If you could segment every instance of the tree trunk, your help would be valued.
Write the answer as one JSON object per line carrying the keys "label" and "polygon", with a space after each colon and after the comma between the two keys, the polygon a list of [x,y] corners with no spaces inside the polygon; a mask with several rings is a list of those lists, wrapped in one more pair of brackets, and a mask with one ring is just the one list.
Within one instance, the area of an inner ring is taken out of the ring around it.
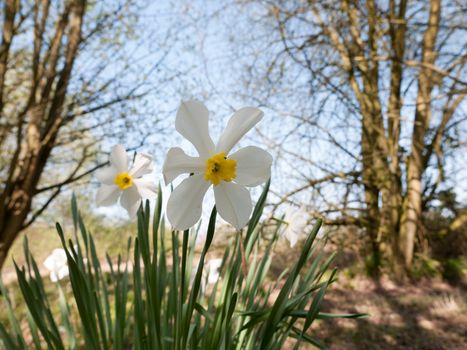
{"label": "tree trunk", "polygon": [[367,263],[366,267],[369,274],[373,277],[378,278],[380,274],[381,261],[379,231],[379,208],[378,206],[379,192],[378,188],[375,184],[376,177],[374,163],[374,134],[372,130],[371,116],[367,113],[362,113],[362,124],[361,145],[362,165],[363,163],[362,175],[364,186],[364,198],[366,206],[364,218],[366,233],[370,241],[371,253],[371,261]]}
{"label": "tree trunk", "polygon": [[370,239],[371,255],[371,260],[366,263],[367,272],[373,277],[377,279],[380,275],[381,265],[381,257],[380,242],[378,234],[379,230],[379,223],[378,196],[378,190],[369,186],[365,186],[365,200],[366,204],[365,227],[367,235]]}
{"label": "tree trunk", "polygon": [[[8,252],[17,236],[28,224],[28,216],[30,212],[33,199],[38,193],[37,186],[56,141],[60,129],[64,124],[63,108],[73,67],[81,40],[81,30],[86,4],[86,0],[73,0],[63,11],[62,20],[58,22],[52,42],[45,56],[48,57],[47,65],[41,61],[40,48],[48,14],[48,4],[43,9],[43,21],[42,26],[35,22],[32,86],[27,104],[23,112],[18,117],[18,129],[16,133],[16,148],[13,155],[9,160],[8,174],[0,193],[0,270],[4,265]],[[42,63],[43,81],[47,82],[38,93],[38,63]],[[0,57],[0,88],[2,88],[3,63],[6,59],[3,53]],[[60,50],[63,50],[63,59],[61,71],[57,71]],[[63,36],[67,27],[67,41],[63,40]],[[11,7],[14,2],[10,1],[7,5],[7,11]],[[5,28],[2,46],[5,47]],[[46,201],[44,210],[51,201]],[[30,223],[36,218],[33,214]],[[7,12],[6,20],[11,17]],[[0,103],[0,116],[2,111]]]}
{"label": "tree trunk", "polygon": [[398,3],[394,0],[389,0],[389,30],[391,42],[391,52],[394,58],[391,62],[390,77],[390,93],[388,97],[387,128],[388,155],[389,173],[385,186],[387,193],[383,198],[383,209],[386,222],[388,226],[385,230],[389,236],[390,253],[391,261],[390,260],[391,269],[395,276],[401,279],[404,277],[405,273],[403,266],[403,257],[400,247],[400,229],[403,199],[402,198],[402,183],[401,158],[399,149],[401,126],[401,90],[403,75],[403,64],[405,49],[406,37],[406,18],[407,0],[402,0]]}
{"label": "tree trunk", "polygon": [[4,205],[4,212],[2,216],[3,220],[0,223],[0,271],[1,271],[7,258],[9,249],[10,249],[15,239],[21,231],[30,209],[31,205],[31,198],[22,190],[16,190],[13,194],[9,203]]}
{"label": "tree trunk", "polygon": [[412,165],[414,162],[412,157],[408,167],[407,178],[407,198],[404,209],[404,225],[403,230],[401,233],[401,250],[403,250],[405,267],[409,270],[412,265],[414,252],[415,240],[417,229],[420,223],[422,204],[422,195],[421,172],[416,165]]}
{"label": "tree trunk", "polygon": [[416,101],[416,106],[415,117],[412,135],[412,140],[411,153],[408,161],[407,172],[407,189],[406,200],[404,210],[404,221],[402,231],[402,250],[404,254],[405,269],[410,270],[412,266],[417,230],[421,221],[422,203],[422,176],[425,170],[424,154],[426,133],[430,124],[431,116],[431,95],[433,88],[432,72],[428,67],[435,62],[437,55],[435,47],[438,31],[441,13],[440,0],[431,0],[428,26],[424,34],[423,43],[423,49],[421,61],[421,65],[418,82],[418,93]]}

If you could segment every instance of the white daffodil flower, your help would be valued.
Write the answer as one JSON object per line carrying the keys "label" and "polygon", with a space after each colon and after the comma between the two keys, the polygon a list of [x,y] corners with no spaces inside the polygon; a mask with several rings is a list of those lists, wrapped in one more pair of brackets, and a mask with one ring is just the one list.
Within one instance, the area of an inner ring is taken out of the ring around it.
{"label": "white daffodil flower", "polygon": [[69,272],[67,264],[67,258],[65,250],[61,248],[57,248],[52,251],[52,254],[47,257],[43,264],[50,273],[50,278],[52,282],[57,282],[65,277],[69,275]]}
{"label": "white daffodil flower", "polygon": [[303,207],[298,209],[289,207],[286,211],[284,218],[284,220],[287,226],[285,228],[282,232],[282,236],[286,238],[289,241],[291,249],[295,246],[299,239],[306,236],[305,231],[308,225],[308,214]]}
{"label": "white daffodil flower", "polygon": [[146,199],[152,199],[156,197],[157,187],[154,181],[142,178],[143,175],[149,174],[153,171],[152,157],[146,154],[140,153],[136,155],[133,167],[129,169],[129,161],[128,156],[123,145],[117,145],[112,148],[110,158],[110,166],[96,171],[96,177],[103,185],[97,190],[96,201],[98,206],[110,206],[116,203],[121,195],[120,203],[128,212],[131,218],[135,217],[143,198]]}
{"label": "white daffodil flower", "polygon": [[216,146],[209,135],[208,124],[208,110],[202,103],[195,101],[181,102],[176,118],[176,130],[195,146],[199,156],[195,157],[188,156],[181,148],[176,147],[169,149],[163,168],[164,181],[168,184],[181,174],[187,173],[192,175],[182,181],[178,187],[172,192],[167,205],[167,216],[175,230],[184,230],[190,228],[200,219],[202,211],[202,204],[204,196],[211,184],[213,184],[216,207],[221,217],[238,229],[244,227],[248,222],[252,209],[250,194],[246,187],[257,186],[267,181],[270,176],[272,157],[269,153],[255,146],[246,147],[230,154],[232,149],[244,135],[258,123],[263,118],[263,112],[256,108],[246,107],[235,112],[229,121]]}

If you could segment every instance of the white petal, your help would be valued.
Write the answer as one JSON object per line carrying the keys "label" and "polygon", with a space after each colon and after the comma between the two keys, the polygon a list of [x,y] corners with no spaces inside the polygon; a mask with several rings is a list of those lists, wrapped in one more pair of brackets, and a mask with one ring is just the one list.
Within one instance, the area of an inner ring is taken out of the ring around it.
{"label": "white petal", "polygon": [[217,282],[220,276],[219,270],[222,264],[223,259],[210,259],[206,265],[207,273],[207,283],[209,284],[213,284]]}
{"label": "white petal", "polygon": [[49,255],[43,263],[43,264],[46,268],[48,270],[52,273],[57,274],[62,269],[67,266],[67,259],[66,255],[65,250],[61,248],[58,248],[53,250],[51,255]]}
{"label": "white petal", "polygon": [[96,177],[98,181],[104,184],[109,185],[113,185],[115,180],[115,178],[118,172],[116,168],[114,166],[111,166],[103,168],[97,170],[95,174]]}
{"label": "white petal", "polygon": [[213,272],[208,274],[207,282],[208,284],[212,284],[216,283],[219,279],[219,271],[215,271]]}
{"label": "white petal", "polygon": [[273,159],[269,153],[255,146],[249,146],[239,150],[230,156],[228,157],[237,161],[236,168],[236,177],[234,181],[239,184],[246,186],[257,186],[267,181],[271,175],[271,167]]}
{"label": "white petal", "polygon": [[61,267],[58,271],[57,273],[58,277],[59,280],[60,278],[60,280],[69,275],[69,271],[68,266],[64,265],[66,266]]}
{"label": "white petal", "polygon": [[96,202],[97,206],[110,206],[116,203],[121,192],[119,188],[115,185],[102,185],[97,191],[96,198]]}
{"label": "white petal", "polygon": [[170,196],[167,205],[167,217],[175,230],[185,230],[195,225],[200,218],[202,213],[202,203],[205,194],[210,185],[210,182],[204,180],[203,174],[197,174],[189,177],[181,182],[179,186],[176,187]]}
{"label": "white petal", "polygon": [[205,171],[205,162],[199,157],[191,157],[187,155],[180,147],[170,148],[167,154],[163,167],[163,174],[165,183],[168,184],[172,182],[175,178],[181,174],[186,173],[192,173],[197,174]]}
{"label": "white petal", "polygon": [[145,199],[155,199],[157,195],[157,186],[154,180],[150,178],[145,179],[141,178],[137,179],[134,179],[133,181],[141,197]]}
{"label": "white petal", "polygon": [[230,151],[247,132],[251,129],[261,120],[263,116],[263,112],[257,108],[249,107],[245,107],[235,112],[230,119],[223,133],[220,138],[216,148],[216,153],[221,152],[225,152],[227,155]]}
{"label": "white petal", "polygon": [[124,190],[120,200],[120,205],[128,211],[130,217],[133,218],[135,217],[140,206],[141,202],[141,196],[136,186],[133,186],[129,188],[125,190]]}
{"label": "white petal", "polygon": [[124,146],[120,144],[118,144],[113,147],[111,151],[110,160],[111,164],[117,169],[117,172],[124,172],[128,171],[128,156],[127,154]]}
{"label": "white petal", "polygon": [[132,177],[137,178],[147,174],[150,174],[153,170],[153,165],[152,158],[150,155],[142,153],[138,153],[137,155],[136,153],[134,164],[132,168],[130,169],[129,173]]}
{"label": "white petal", "polygon": [[298,208],[289,207],[286,211],[284,219],[287,225],[284,230],[282,234],[290,243],[291,248],[293,248],[300,238],[305,238],[305,233],[306,227],[308,224],[308,214],[303,207],[296,209]]}
{"label": "white petal", "polygon": [[293,248],[296,244],[298,240],[299,236],[296,233],[296,232],[290,230],[286,230],[288,231],[285,231],[284,236],[289,242],[290,243],[290,247]]}
{"label": "white petal", "polygon": [[288,229],[299,234],[304,234],[305,229],[308,224],[308,214],[305,210],[301,209],[290,208],[286,211],[286,215],[284,220],[288,223]]}
{"label": "white petal", "polygon": [[43,264],[46,268],[46,269],[50,271],[54,271],[56,269],[56,265],[55,258],[51,255],[46,258],[46,259],[43,263]]}
{"label": "white petal", "polygon": [[51,269],[51,263],[49,259],[49,257],[47,257],[46,260],[44,260],[43,264],[46,269],[50,271]]}
{"label": "white petal", "polygon": [[249,191],[243,186],[230,182],[221,182],[218,186],[214,186],[215,200],[217,209],[221,217],[226,221],[233,225],[237,229],[239,230],[247,224],[252,210],[252,205]]}
{"label": "white petal", "polygon": [[65,250],[62,248],[58,248],[54,249],[52,254],[57,262],[62,265],[66,265],[67,263],[67,258]]}
{"label": "white petal", "polygon": [[56,272],[52,271],[50,274],[50,278],[52,282],[56,282],[58,281],[58,277]]}
{"label": "white petal", "polygon": [[213,154],[215,148],[212,140],[209,134],[208,125],[208,119],[209,113],[206,107],[202,103],[195,101],[189,101],[185,102],[182,102],[177,112],[176,121],[176,130],[194,145],[200,156],[207,157]]}

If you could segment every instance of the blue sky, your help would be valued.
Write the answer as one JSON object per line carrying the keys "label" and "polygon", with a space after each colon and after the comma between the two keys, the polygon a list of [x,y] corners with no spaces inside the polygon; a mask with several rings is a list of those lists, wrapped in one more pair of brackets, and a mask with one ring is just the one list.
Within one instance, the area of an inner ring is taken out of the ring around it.
{"label": "blue sky", "polygon": [[[268,49],[268,33],[261,20],[264,9],[258,6],[244,6],[235,1],[163,1],[143,2],[149,4],[140,14],[135,31],[140,37],[137,42],[129,42],[124,51],[138,57],[138,67],[151,67],[162,48],[169,51],[160,68],[168,72],[176,72],[176,78],[162,86],[157,86],[159,73],[155,71],[147,77],[149,86],[156,86],[143,101],[148,128],[158,115],[163,115],[163,121],[158,122],[164,133],[155,133],[140,150],[151,154],[155,157],[156,165],[154,176],[157,181],[162,181],[160,173],[165,153],[169,147],[181,144],[185,147],[191,147],[174,132],[175,111],[181,100],[196,99],[203,101],[211,112],[211,135],[215,141],[234,110],[247,105],[261,106],[265,101],[254,99],[255,85],[243,85],[248,65],[253,60],[261,60],[263,52]],[[304,143],[302,137],[307,134],[312,126],[299,124],[292,116],[307,113],[316,113],[315,106],[304,103],[301,97],[306,98],[308,77],[298,74],[293,80],[291,91],[283,91],[271,100],[275,109],[263,108],[266,116],[258,127],[260,133],[252,132],[242,140],[241,145],[255,144],[270,149],[274,146],[270,141],[280,141],[282,148],[277,155],[273,170],[273,187],[280,191],[286,191],[298,185],[305,177],[318,178],[324,173],[319,170],[320,164],[329,169],[353,168],[353,161],[344,158],[338,150],[330,148],[324,136]],[[467,154],[465,146],[452,161],[445,166],[447,170],[453,177],[459,198],[464,203],[467,199]],[[331,117],[340,111],[333,110],[331,103],[325,112],[324,123],[335,135],[342,138],[357,151],[359,136]],[[117,141],[124,143],[130,147],[139,141],[133,133]],[[313,160],[315,165],[303,164],[295,157],[290,157],[291,152]],[[341,193],[331,186],[324,193],[335,201]],[[311,202],[317,200],[309,190],[300,197],[303,201]],[[109,140],[100,146],[107,152],[117,140]],[[206,201],[205,211],[209,213],[213,200]],[[114,215],[118,208],[99,210]],[[255,41],[249,40],[252,33]],[[165,198],[169,192],[166,187]],[[461,107],[465,112],[465,104]],[[170,39],[165,41],[167,34]],[[409,106],[407,112],[411,115]]]}

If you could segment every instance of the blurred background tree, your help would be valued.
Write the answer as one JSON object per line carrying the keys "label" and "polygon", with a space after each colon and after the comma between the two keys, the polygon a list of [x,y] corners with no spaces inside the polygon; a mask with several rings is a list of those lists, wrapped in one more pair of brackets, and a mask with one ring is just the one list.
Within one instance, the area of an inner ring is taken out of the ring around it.
{"label": "blurred background tree", "polygon": [[[279,158],[288,158],[290,179],[288,189],[278,192],[278,203],[313,203],[307,207],[314,212],[325,216],[325,223],[341,227],[357,226],[363,230],[368,239],[369,270],[377,276],[383,264],[401,278],[409,273],[413,265],[414,253],[423,251],[426,228],[423,218],[440,194],[455,183],[459,168],[465,170],[461,151],[466,148],[465,139],[466,50],[464,9],[461,2],[436,0],[424,1],[309,1],[243,1],[241,10],[249,19],[244,30],[251,34],[244,39],[234,40],[236,49],[241,41],[246,46],[237,57],[243,57],[243,80],[249,89],[237,89],[242,97],[263,104],[273,111],[281,126],[273,132],[263,131],[264,138],[277,152]],[[457,212],[455,221],[465,228],[466,212]]]}
{"label": "blurred background tree", "polygon": [[166,45],[171,36],[168,24],[165,32],[145,29],[138,16],[148,4],[129,0],[107,2],[79,0],[60,1],[40,0],[29,1],[7,0],[2,4],[1,17],[2,39],[0,47],[0,144],[1,148],[0,173],[0,267],[2,267],[9,249],[20,231],[30,226],[49,206],[62,190],[71,184],[83,179],[103,164],[96,163],[103,140],[121,139],[131,133],[134,148],[143,144],[149,135],[157,133],[162,126],[159,122],[162,115],[155,116],[155,106],[148,112],[143,101],[148,92],[161,91],[174,75],[161,68],[170,46]]}

